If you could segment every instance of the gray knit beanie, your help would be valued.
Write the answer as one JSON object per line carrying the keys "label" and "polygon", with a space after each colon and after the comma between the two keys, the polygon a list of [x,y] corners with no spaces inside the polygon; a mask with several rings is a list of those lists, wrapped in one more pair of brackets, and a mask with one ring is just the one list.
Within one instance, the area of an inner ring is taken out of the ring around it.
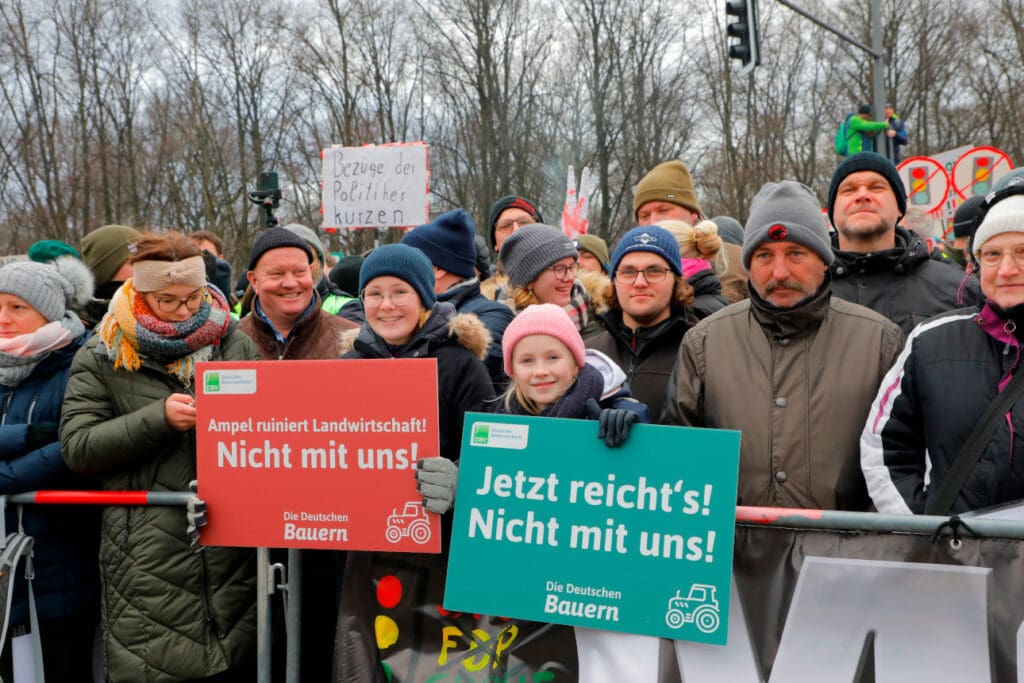
{"label": "gray knit beanie", "polygon": [[777,183],[767,182],[759,191],[751,203],[749,215],[744,232],[744,240],[741,255],[743,266],[749,270],[753,253],[761,245],[770,240],[795,242],[807,247],[817,254],[826,264],[831,264],[834,259],[827,227],[818,201],[811,189],[797,181],[783,181]]}
{"label": "gray knit beanie", "polygon": [[571,240],[556,227],[539,222],[522,227],[505,240],[499,253],[499,259],[509,279],[510,284],[514,286],[526,286],[537,278],[546,268],[567,257],[578,258],[578,253]]}
{"label": "gray knit beanie", "polygon": [[61,319],[67,310],[84,305],[93,295],[93,277],[87,266],[75,257],[63,255],[53,262],[44,264],[30,261],[13,262],[0,268],[0,293],[12,294],[22,299],[51,322]]}
{"label": "gray knit beanie", "polygon": [[289,231],[303,239],[314,251],[322,266],[326,263],[326,258],[322,243],[316,232],[312,229],[304,225],[296,223],[292,223],[283,226],[284,229]]}

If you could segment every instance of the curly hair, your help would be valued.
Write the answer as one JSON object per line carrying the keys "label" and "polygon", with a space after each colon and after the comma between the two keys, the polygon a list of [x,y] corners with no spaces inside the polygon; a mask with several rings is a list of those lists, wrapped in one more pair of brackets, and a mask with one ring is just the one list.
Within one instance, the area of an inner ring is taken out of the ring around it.
{"label": "curly hair", "polygon": [[710,262],[715,275],[721,277],[729,267],[728,259],[718,232],[718,227],[713,221],[703,220],[692,226],[684,221],[674,220],[664,220],[654,224],[669,231],[676,238],[682,258],[700,258]]}

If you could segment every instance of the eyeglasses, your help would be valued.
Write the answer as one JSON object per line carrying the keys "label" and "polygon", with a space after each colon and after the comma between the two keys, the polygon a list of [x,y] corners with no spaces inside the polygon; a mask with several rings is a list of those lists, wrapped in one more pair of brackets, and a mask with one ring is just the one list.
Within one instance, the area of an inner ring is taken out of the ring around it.
{"label": "eyeglasses", "polygon": [[1005,256],[1009,255],[1017,268],[1024,268],[1024,245],[1019,245],[1010,250],[1002,250],[993,248],[983,249],[980,253],[979,258],[982,265],[991,267],[1001,265]]}
{"label": "eyeglasses", "polygon": [[206,290],[201,290],[185,298],[172,297],[164,295],[153,295],[154,301],[156,302],[158,310],[163,313],[174,313],[179,310],[181,306],[185,306],[189,312],[194,312],[198,310],[206,294]]}
{"label": "eyeglasses", "polygon": [[495,225],[495,231],[498,233],[504,233],[512,230],[513,226],[517,225],[521,227],[537,222],[530,216],[523,216],[515,219],[507,219],[500,222]]}
{"label": "eyeglasses", "polygon": [[378,307],[382,305],[385,299],[389,299],[394,306],[403,306],[411,302],[415,294],[413,290],[399,289],[388,293],[375,290],[368,291],[364,291],[361,297],[365,306]]}
{"label": "eyeglasses", "polygon": [[569,265],[562,264],[553,266],[546,269],[552,271],[557,280],[565,280],[569,276],[575,277],[579,269],[579,264],[575,262]]}
{"label": "eyeglasses", "polygon": [[641,270],[633,268],[623,268],[616,271],[615,276],[616,281],[625,284],[630,284],[634,283],[639,275],[643,274],[646,282],[651,283],[655,283],[664,280],[670,269],[664,267],[654,266],[650,266]]}

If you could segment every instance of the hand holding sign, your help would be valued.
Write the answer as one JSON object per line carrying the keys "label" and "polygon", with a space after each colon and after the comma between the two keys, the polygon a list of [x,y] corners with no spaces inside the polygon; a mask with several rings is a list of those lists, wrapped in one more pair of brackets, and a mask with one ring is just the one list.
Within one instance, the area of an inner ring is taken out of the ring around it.
{"label": "hand holding sign", "polygon": [[589,223],[587,217],[590,199],[590,195],[594,182],[593,172],[587,166],[582,171],[579,190],[577,193],[575,178],[574,167],[570,165],[567,174],[567,185],[566,198],[561,219],[561,226],[565,234],[571,238],[577,235],[587,233]]}

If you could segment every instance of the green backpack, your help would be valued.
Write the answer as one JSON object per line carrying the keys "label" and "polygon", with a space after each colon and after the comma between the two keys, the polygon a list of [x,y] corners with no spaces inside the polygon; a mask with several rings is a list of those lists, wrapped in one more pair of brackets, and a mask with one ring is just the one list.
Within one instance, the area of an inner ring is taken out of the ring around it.
{"label": "green backpack", "polygon": [[836,153],[841,156],[847,156],[848,152],[849,128],[849,123],[854,114],[849,113],[837,130],[834,141],[834,148]]}

